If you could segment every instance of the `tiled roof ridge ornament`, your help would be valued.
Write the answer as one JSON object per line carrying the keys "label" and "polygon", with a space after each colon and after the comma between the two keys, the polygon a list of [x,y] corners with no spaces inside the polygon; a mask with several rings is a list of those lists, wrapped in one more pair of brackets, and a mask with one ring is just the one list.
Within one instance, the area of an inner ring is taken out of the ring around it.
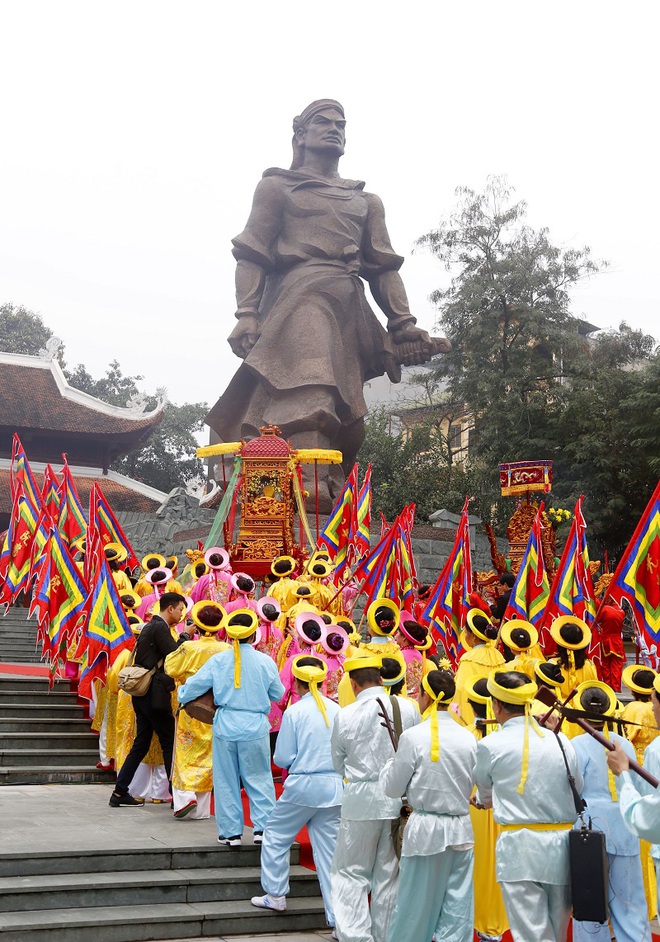
{"label": "tiled roof ridge ornament", "polygon": [[56,358],[60,350],[64,344],[63,340],[54,335],[47,340],[44,348],[40,348],[38,356],[43,359],[48,360],[52,360]]}

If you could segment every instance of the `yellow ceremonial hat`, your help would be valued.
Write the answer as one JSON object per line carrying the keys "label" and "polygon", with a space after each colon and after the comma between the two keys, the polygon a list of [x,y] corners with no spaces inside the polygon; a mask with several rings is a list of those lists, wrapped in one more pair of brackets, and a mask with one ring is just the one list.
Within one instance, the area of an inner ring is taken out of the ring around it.
{"label": "yellow ceremonial hat", "polygon": [[[500,627],[500,637],[503,643],[507,645],[513,652],[520,652],[525,651],[538,644],[538,630],[529,622],[522,619],[512,619]],[[529,638],[527,638],[519,632],[525,632]]]}
{"label": "yellow ceremonial hat", "polygon": [[[467,626],[473,634],[481,640],[487,642],[494,641],[485,632],[485,627],[493,627],[491,621],[481,608],[473,608],[468,611],[466,618]],[[477,619],[483,619],[485,625],[477,623]]]}
{"label": "yellow ceremonial hat", "polygon": [[118,592],[120,601],[125,610],[132,610],[138,607],[142,600],[141,596],[133,590],[125,590]]}
{"label": "yellow ceremonial hat", "polygon": [[367,622],[373,634],[383,637],[388,637],[394,634],[399,626],[400,620],[400,611],[396,604],[390,599],[377,599],[371,603],[367,611]]}
{"label": "yellow ceremonial hat", "polygon": [[475,683],[486,679],[478,676],[474,676],[467,679],[465,683],[464,688],[466,698],[480,704],[487,704],[491,699],[490,695],[487,694],[483,695],[478,693],[475,689]]}
{"label": "yellow ceremonial hat", "polygon": [[296,561],[290,556],[283,555],[275,558],[271,564],[271,571],[274,576],[279,577],[285,577],[291,575],[296,567]]}
{"label": "yellow ceremonial hat", "polygon": [[[641,695],[650,695],[654,689],[655,681],[658,677],[657,673],[649,667],[643,665],[631,664],[625,667],[622,672],[622,681],[628,689]],[[640,676],[636,677],[639,672]]]}
{"label": "yellow ceremonial hat", "polygon": [[209,600],[201,600],[194,604],[190,613],[190,617],[196,626],[203,632],[208,634],[217,633],[222,627],[222,622],[226,615],[224,608],[217,602]]}
{"label": "yellow ceremonial hat", "polygon": [[403,679],[406,674],[407,666],[403,656],[392,655],[388,655],[386,660],[393,660],[398,664],[399,668],[398,673],[392,677],[387,677],[382,675],[382,671],[386,669],[385,665],[381,665],[381,672],[383,687],[388,688],[393,687]]}
{"label": "yellow ceremonial hat", "polygon": [[382,665],[382,660],[381,656],[370,655],[364,656],[355,655],[357,656],[345,660],[343,667],[345,672],[369,668],[377,668],[379,671]]}
{"label": "yellow ceremonial hat", "polygon": [[[602,691],[607,695],[608,703],[606,710],[595,709],[591,711],[601,713],[603,717],[613,717],[617,709],[617,698],[615,693],[610,686],[600,681],[593,681],[586,681],[578,685],[576,696],[573,702],[577,701],[583,709],[589,710],[588,697],[589,691],[593,690]],[[583,695],[587,701],[586,704],[583,699]]]}
{"label": "yellow ceremonial hat", "polygon": [[166,562],[165,557],[157,553],[149,553],[142,558],[141,565],[144,572],[148,572],[153,569],[160,569],[165,568],[165,564]]}
{"label": "yellow ceremonial hat", "polygon": [[199,559],[194,563],[192,565],[192,570],[191,570],[193,581],[196,582],[204,575],[210,571],[209,566],[205,563],[203,559]]}
{"label": "yellow ceremonial hat", "polygon": [[318,559],[311,560],[307,567],[307,571],[314,579],[320,579],[327,578],[332,571],[332,566],[323,559],[317,558]]}
{"label": "yellow ceremonial hat", "polygon": [[126,549],[122,544],[115,542],[109,542],[103,546],[105,556],[108,561],[113,561],[119,563],[123,562],[127,557],[128,554]]}
{"label": "yellow ceremonial hat", "polygon": [[[557,618],[552,622],[550,630],[551,635],[556,644],[568,650],[581,650],[588,647],[591,642],[592,633],[585,621],[576,616],[570,615],[565,615]],[[568,626],[574,626],[579,629],[582,638],[577,642],[572,643],[565,640],[563,636],[562,631]]]}
{"label": "yellow ceremonial hat", "polygon": [[227,636],[235,640],[243,640],[254,634],[258,625],[258,619],[256,613],[250,609],[236,609],[226,616],[225,625]]}
{"label": "yellow ceremonial hat", "polygon": [[534,665],[535,679],[541,684],[553,688],[558,688],[563,685],[565,678],[558,664],[554,662],[540,661]]}
{"label": "yellow ceremonial hat", "polygon": [[305,683],[321,683],[327,675],[328,669],[327,664],[319,658],[314,658],[316,665],[299,665],[301,659],[310,660],[310,655],[299,655],[293,659],[291,668],[293,676]]}

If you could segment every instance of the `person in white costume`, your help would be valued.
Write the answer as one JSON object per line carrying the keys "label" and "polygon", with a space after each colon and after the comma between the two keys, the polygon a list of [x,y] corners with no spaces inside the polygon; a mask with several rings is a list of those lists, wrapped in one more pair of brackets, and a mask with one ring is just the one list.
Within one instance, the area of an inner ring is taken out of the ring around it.
{"label": "person in white costume", "polygon": [[[637,775],[629,771],[629,759],[619,743],[615,743],[615,751],[607,753],[607,761],[610,768],[619,777],[619,808],[626,827],[639,838],[652,843],[651,856],[654,861],[657,875],[660,880],[660,788],[654,788]],[[644,753],[644,768],[657,778],[660,778],[660,736],[649,744]],[[655,677],[651,704],[656,725],[660,728],[660,675]],[[660,881],[658,887],[658,898],[660,904]]]}
{"label": "person in white costume", "polygon": [[[605,833],[609,890],[610,919],[617,942],[651,942],[651,934],[644,890],[639,842],[626,828],[619,810],[617,787],[613,776],[608,770],[605,750],[594,738],[583,732],[571,740],[584,782],[581,794],[587,805],[587,814],[593,823],[593,827]],[[614,716],[617,706],[616,693],[607,685],[598,681],[586,681],[578,686],[575,701],[579,708],[604,717],[605,723],[589,720],[598,729],[603,728],[606,736],[620,745],[630,758],[635,758],[635,750],[630,742],[609,731],[606,718]],[[608,924],[573,920],[573,942],[610,942],[610,928]]]}
{"label": "person in white costume", "polygon": [[254,906],[284,911],[289,890],[289,867],[290,849],[299,831],[307,826],[325,908],[327,924],[333,928],[335,921],[331,903],[330,870],[339,828],[343,781],[335,771],[332,762],[330,740],[332,724],[339,710],[338,704],[320,694],[318,687],[327,676],[327,665],[319,658],[301,655],[294,660],[292,670],[300,699],[285,711],[274,755],[274,764],[288,770],[282,794],[269,817],[265,828],[261,853],[261,882],[265,895],[251,898]]}
{"label": "person in white costume", "polygon": [[[398,867],[392,836],[392,824],[399,816],[401,801],[386,796],[378,778],[381,769],[394,750],[379,713],[383,708],[392,721],[393,709],[389,698],[382,688],[380,672],[381,657],[372,655],[347,659],[343,669],[348,672],[355,701],[341,709],[335,720],[331,736],[332,758],[335,769],[347,782],[343,795],[340,828],[331,871],[332,906],[334,911],[336,931],[340,942],[387,942],[389,924],[396,902]],[[419,714],[411,703],[412,710],[401,711],[402,725],[405,730],[420,721]],[[368,899],[371,893],[371,908]]]}
{"label": "person in white costume", "polygon": [[401,857],[398,899],[389,930],[389,942],[411,939],[417,942],[430,942],[433,937],[460,942],[473,942],[473,833],[469,810],[476,762],[477,741],[471,733],[457,724],[447,711],[455,693],[455,683],[451,671],[434,670],[422,678],[419,697],[423,723],[402,733],[396,755],[386,763],[379,776],[386,795],[397,800],[404,794],[413,810],[405,828]]}
{"label": "person in white costume", "polygon": [[[496,869],[514,942],[565,942],[570,914],[570,887],[568,833],[577,817],[559,741],[554,733],[540,728],[529,713],[538,686],[525,674],[513,671],[494,671],[489,675],[487,686],[492,698],[494,719],[503,727],[478,742],[476,771],[477,797],[473,800],[477,806],[493,807],[494,820],[503,828],[496,844]],[[573,749],[568,739],[560,732],[559,737],[578,791],[583,784]]]}

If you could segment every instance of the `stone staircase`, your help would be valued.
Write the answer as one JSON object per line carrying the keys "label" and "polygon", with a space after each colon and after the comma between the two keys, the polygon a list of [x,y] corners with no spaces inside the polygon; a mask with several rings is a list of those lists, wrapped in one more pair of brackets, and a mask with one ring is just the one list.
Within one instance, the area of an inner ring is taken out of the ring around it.
{"label": "stone staircase", "polygon": [[291,889],[286,914],[253,908],[249,897],[260,894],[259,848],[252,844],[235,848],[206,846],[152,847],[142,850],[76,850],[59,852],[54,848],[42,853],[0,854],[0,938],[13,942],[125,942],[206,937],[238,933],[291,932],[325,928],[325,916],[315,872],[299,867],[299,847],[292,847]]}
{"label": "stone staircase", "polygon": [[22,664],[40,663],[41,651],[36,651],[37,627],[36,620],[28,620],[28,610],[20,606],[12,606],[4,617],[0,617],[0,668],[3,663]]}
{"label": "stone staircase", "polygon": [[0,664],[0,785],[111,782],[114,774],[95,769],[98,758],[98,737],[91,731],[90,722],[68,681],[56,681],[50,692],[47,679],[4,675]]}

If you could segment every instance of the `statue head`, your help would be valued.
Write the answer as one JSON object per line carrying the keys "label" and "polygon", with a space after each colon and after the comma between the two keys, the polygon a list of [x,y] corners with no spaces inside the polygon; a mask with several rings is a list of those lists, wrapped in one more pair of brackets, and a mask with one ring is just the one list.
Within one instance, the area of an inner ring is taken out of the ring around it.
{"label": "statue head", "polygon": [[293,121],[293,129],[294,133],[292,143],[293,151],[292,170],[298,169],[303,165],[305,148],[334,152],[340,156],[344,153],[345,137],[345,118],[343,106],[337,101],[332,99],[321,99],[311,103]]}

